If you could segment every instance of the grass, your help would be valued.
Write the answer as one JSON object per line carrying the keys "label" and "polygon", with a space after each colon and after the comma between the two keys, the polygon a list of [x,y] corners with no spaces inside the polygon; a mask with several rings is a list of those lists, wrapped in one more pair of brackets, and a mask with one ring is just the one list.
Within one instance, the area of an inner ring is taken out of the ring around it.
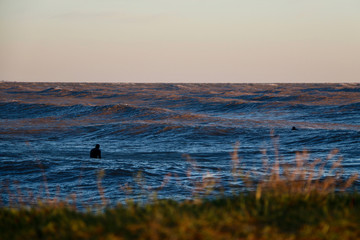
{"label": "grass", "polygon": [[190,201],[179,202],[168,200],[160,200],[154,203],[143,205],[131,203],[106,209],[99,213],[77,211],[69,206],[60,204],[51,206],[45,205],[29,208],[0,208],[0,239],[7,239],[360,239],[360,194],[356,193],[334,194],[325,195],[313,194],[306,196],[301,194],[293,195],[276,196],[271,194],[263,194],[260,199],[251,193],[212,200]]}
{"label": "grass", "polygon": [[[277,154],[272,164],[264,157],[262,176],[254,172],[245,172],[237,153],[237,145],[232,155],[232,174],[235,182],[240,181],[246,184],[248,190],[240,193],[235,191],[232,196],[216,195],[209,199],[201,197],[217,189],[219,180],[209,174],[194,184],[194,197],[192,201],[153,200],[144,204],[136,203],[130,200],[125,204],[108,207],[101,181],[104,172],[100,172],[98,178],[98,187],[102,202],[102,206],[90,206],[87,211],[76,209],[76,205],[69,201],[54,199],[40,199],[37,204],[26,204],[20,194],[13,196],[12,204],[0,207],[0,239],[216,239],[277,239],[281,240],[310,239],[360,239],[360,194],[353,191],[346,191],[358,178],[357,174],[345,179],[341,168],[341,158],[334,159],[338,150],[331,151],[325,161],[318,160],[310,161],[307,151],[297,153],[294,164],[283,163]],[[330,163],[331,165],[325,175],[325,166]],[[141,185],[141,176],[137,176],[138,180]],[[195,163],[188,157],[189,162]]]}

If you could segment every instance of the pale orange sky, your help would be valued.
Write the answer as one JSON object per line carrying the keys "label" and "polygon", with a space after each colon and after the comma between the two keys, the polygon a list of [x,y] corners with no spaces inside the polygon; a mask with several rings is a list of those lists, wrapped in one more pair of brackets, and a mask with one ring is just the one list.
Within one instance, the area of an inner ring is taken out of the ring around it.
{"label": "pale orange sky", "polygon": [[13,81],[109,82],[304,82],[360,82],[360,0],[353,0],[183,0],[179,1],[165,0],[21,0],[0,0],[0,80]]}

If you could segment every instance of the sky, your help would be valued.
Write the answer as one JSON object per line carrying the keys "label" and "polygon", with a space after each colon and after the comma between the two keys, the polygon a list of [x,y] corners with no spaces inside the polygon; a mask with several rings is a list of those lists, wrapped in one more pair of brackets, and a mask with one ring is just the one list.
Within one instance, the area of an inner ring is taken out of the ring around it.
{"label": "sky", "polygon": [[0,81],[89,82],[194,82],[204,83],[227,82],[233,83],[322,82],[360,82],[360,0],[148,0],[0,0]]}

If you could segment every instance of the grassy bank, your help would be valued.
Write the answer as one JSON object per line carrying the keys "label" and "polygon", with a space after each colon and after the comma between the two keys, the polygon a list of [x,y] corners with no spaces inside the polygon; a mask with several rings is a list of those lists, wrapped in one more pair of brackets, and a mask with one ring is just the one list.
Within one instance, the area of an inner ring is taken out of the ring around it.
{"label": "grassy bank", "polygon": [[177,202],[169,200],[158,201],[154,203],[143,205],[134,204],[120,205],[98,213],[90,212],[81,212],[62,204],[25,208],[0,208],[0,239],[308,239],[360,239],[360,194],[354,193],[329,194],[325,195],[314,193],[309,195],[299,194],[285,195],[263,194],[259,199],[252,193],[213,200],[201,200],[185,202]]}

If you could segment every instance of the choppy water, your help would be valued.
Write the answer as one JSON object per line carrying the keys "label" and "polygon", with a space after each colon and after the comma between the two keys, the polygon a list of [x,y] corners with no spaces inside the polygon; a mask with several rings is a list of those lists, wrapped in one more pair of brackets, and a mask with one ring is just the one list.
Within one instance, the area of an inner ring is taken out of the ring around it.
{"label": "choppy water", "polygon": [[[346,176],[359,171],[360,165],[360,84],[120,84],[58,83],[15,83],[1,82],[0,87],[0,177],[4,202],[7,184],[19,182],[20,186],[28,192],[42,192],[46,182],[52,196],[58,194],[63,197],[75,192],[83,201],[96,202],[100,200],[96,177],[102,168],[105,172],[102,182],[106,195],[112,202],[121,201],[127,197],[138,198],[139,186],[131,193],[120,189],[127,183],[131,186],[136,186],[136,175],[141,170],[146,186],[159,187],[167,175],[170,181],[158,193],[159,198],[188,199],[194,187],[192,179],[200,179],[206,173],[222,178],[220,184],[226,187],[232,181],[230,156],[236,142],[240,143],[239,154],[243,167],[261,173],[262,169],[263,149],[267,149],[267,158],[274,159],[274,142],[270,135],[272,129],[277,136],[281,159],[286,162],[293,162],[297,151],[308,150],[312,159],[318,158],[325,159],[332,149],[339,149]],[[101,145],[103,159],[89,159],[89,151],[97,143]],[[196,169],[187,159],[186,154],[198,163]],[[294,125],[298,130],[292,131]]]}

